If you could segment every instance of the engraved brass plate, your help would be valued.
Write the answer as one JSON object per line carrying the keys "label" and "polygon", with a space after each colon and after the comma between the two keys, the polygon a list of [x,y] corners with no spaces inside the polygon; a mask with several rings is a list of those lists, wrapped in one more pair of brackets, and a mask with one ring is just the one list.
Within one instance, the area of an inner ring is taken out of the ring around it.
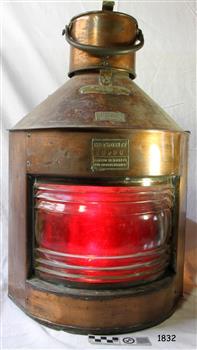
{"label": "engraved brass plate", "polygon": [[95,112],[95,117],[96,121],[102,121],[119,122],[124,122],[126,121],[125,114],[120,112],[106,111],[102,111],[100,112]]}
{"label": "engraved brass plate", "polygon": [[92,159],[91,170],[94,171],[117,170],[129,170],[129,139],[92,139]]}
{"label": "engraved brass plate", "polygon": [[130,90],[126,88],[121,86],[103,85],[88,85],[80,87],[79,92],[82,94],[91,94],[89,93],[104,94],[120,95],[124,95],[128,96],[131,95],[131,91]]}

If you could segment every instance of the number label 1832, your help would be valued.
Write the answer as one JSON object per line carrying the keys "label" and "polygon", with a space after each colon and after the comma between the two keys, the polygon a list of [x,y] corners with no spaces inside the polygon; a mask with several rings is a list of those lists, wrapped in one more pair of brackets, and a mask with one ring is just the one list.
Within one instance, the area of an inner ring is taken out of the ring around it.
{"label": "number label 1832", "polygon": [[175,342],[176,340],[176,335],[166,334],[160,334],[162,335],[158,335],[158,341],[161,342]]}

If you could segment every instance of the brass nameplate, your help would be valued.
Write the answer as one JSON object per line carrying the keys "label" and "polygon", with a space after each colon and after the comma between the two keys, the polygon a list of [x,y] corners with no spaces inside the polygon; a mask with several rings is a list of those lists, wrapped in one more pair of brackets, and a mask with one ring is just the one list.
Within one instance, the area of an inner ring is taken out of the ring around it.
{"label": "brass nameplate", "polygon": [[125,95],[127,96],[131,95],[131,91],[130,90],[126,88],[121,86],[103,85],[87,85],[79,88],[79,92],[82,94],[102,94],[121,95]]}
{"label": "brass nameplate", "polygon": [[126,121],[125,116],[125,114],[120,112],[106,111],[103,111],[99,112],[95,112],[95,117],[96,121],[102,121],[119,122],[124,122]]}
{"label": "brass nameplate", "polygon": [[118,170],[129,170],[129,139],[92,139],[92,162],[91,167],[92,171]]}

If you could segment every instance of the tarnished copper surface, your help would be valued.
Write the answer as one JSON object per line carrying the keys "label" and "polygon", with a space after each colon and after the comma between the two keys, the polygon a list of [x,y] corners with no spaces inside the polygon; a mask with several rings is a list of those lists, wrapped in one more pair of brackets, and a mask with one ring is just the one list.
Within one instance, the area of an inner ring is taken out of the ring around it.
{"label": "tarnished copper surface", "polygon": [[[180,145],[184,138],[187,138],[187,134],[159,131],[134,131],[130,132],[120,130],[116,131],[104,132],[89,131],[83,132],[72,131],[68,132],[62,131],[54,131],[41,131],[30,133],[27,139],[27,173],[42,174],[76,176],[87,176],[89,177],[102,176],[106,177],[111,176],[152,176],[175,175],[181,175]],[[106,139],[111,140],[118,139],[129,140],[129,168],[122,170],[110,170],[100,171],[92,170],[92,139]]]}
{"label": "tarnished copper surface", "polygon": [[[137,34],[138,26],[137,21],[132,17],[125,14],[108,11],[98,11],[96,12],[91,12],[77,16],[71,20],[71,25],[70,32],[74,40],[80,43],[106,47],[126,46],[134,42]],[[90,53],[71,47],[70,64],[69,75],[72,76],[77,71],[88,69],[99,69],[99,67],[108,66],[119,69],[122,69],[130,73],[133,78],[135,77],[135,54],[134,52],[121,56],[119,55],[111,57],[100,57],[92,55]]]}
{"label": "tarnished copper surface", "polygon": [[8,243],[9,255],[9,263],[8,270],[9,284],[8,289],[9,295],[12,295],[21,306],[25,307],[25,300],[26,296],[25,287],[25,283],[28,273],[28,268],[30,264],[30,259],[27,258],[28,254],[28,249],[27,247],[31,239],[26,228],[27,222],[27,188],[26,165],[26,154],[25,150],[26,146],[26,133],[22,132],[16,134],[12,134],[10,138],[10,148],[9,157],[10,161],[9,166],[9,177],[10,175],[9,192],[10,199],[9,206],[9,239]]}
{"label": "tarnished copper surface", "polygon": [[[80,89],[92,85],[96,85],[101,88],[100,81],[100,74],[88,74],[78,75],[67,81],[64,85],[51,95],[18,123],[15,126],[12,130],[46,129],[55,128],[74,128],[119,129],[150,129],[176,131],[183,131],[171,117],[130,79],[127,74],[114,72],[112,76],[112,86],[119,86],[130,91],[130,95],[124,96],[111,93],[106,94],[98,93],[92,93],[86,94],[80,93]],[[99,121],[95,118],[95,113],[101,111],[108,112],[110,111],[125,113],[125,122]]]}
{"label": "tarnished copper surface", "polygon": [[179,191],[179,213],[178,218],[177,237],[176,246],[177,244],[176,252],[177,256],[176,267],[177,274],[176,275],[177,293],[181,295],[183,294],[183,282],[184,284],[183,277],[184,266],[185,244],[185,231],[186,215],[187,193],[187,181],[188,159],[188,153],[189,133],[188,137],[181,140],[180,147],[180,159],[181,173]]}
{"label": "tarnished copper surface", "polygon": [[27,293],[26,310],[29,315],[34,317],[48,325],[53,326],[54,321],[58,329],[64,329],[70,331],[77,331],[81,333],[107,334],[138,330],[160,322],[169,316],[176,303],[175,284],[173,278],[166,278],[165,280],[156,282],[146,286],[138,288],[130,288],[117,292],[93,291],[90,293],[79,289],[77,295],[64,291],[64,287],[57,288],[53,291],[50,290],[50,284],[40,281],[28,281],[26,293]]}
{"label": "tarnished copper surface", "polygon": [[137,29],[137,22],[135,18],[125,14],[119,12],[103,11],[95,11],[82,14],[77,16],[71,19],[72,26],[71,33],[74,39],[82,43],[86,44],[90,44],[98,46],[104,46],[110,44],[111,46],[121,44],[128,44],[134,40],[136,35]]}
{"label": "tarnished copper surface", "polygon": [[90,55],[89,53],[75,48],[71,48],[70,59],[70,67],[69,76],[71,77],[74,75],[75,71],[79,72],[84,71],[88,72],[89,71],[96,71],[103,68],[108,66],[120,71],[123,70],[123,71],[127,71],[133,79],[136,77],[135,68],[135,53],[130,54],[126,54],[123,56],[116,55],[118,56],[109,57],[107,60],[104,58],[102,58]]}

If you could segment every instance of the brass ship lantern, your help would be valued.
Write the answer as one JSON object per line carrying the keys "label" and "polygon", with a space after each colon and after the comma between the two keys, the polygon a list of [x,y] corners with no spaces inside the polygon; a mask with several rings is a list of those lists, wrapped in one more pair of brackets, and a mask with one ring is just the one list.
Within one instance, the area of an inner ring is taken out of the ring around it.
{"label": "brass ship lantern", "polygon": [[71,46],[69,80],[17,124],[10,132],[10,224],[9,247],[9,295],[18,306],[36,320],[51,327],[80,333],[108,334],[133,331],[152,326],[169,317],[174,311],[183,289],[184,233],[186,198],[187,151],[188,135],[148,96],[134,83],[136,51],[144,45],[143,35],[135,18],[123,13],[113,11],[113,2],[104,0],[102,10],[85,13],[73,18],[62,33]]}

